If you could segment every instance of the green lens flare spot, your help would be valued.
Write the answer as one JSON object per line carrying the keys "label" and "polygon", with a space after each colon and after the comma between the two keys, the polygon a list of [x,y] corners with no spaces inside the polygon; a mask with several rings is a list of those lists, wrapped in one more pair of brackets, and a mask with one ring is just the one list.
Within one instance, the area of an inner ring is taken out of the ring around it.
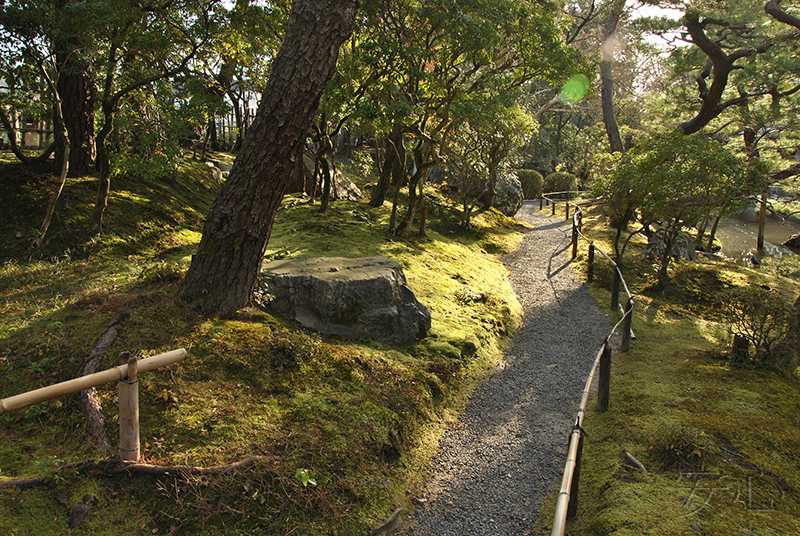
{"label": "green lens flare spot", "polygon": [[574,104],[582,99],[588,92],[590,83],[588,79],[585,75],[580,74],[572,77],[565,84],[560,93],[561,101],[568,104]]}

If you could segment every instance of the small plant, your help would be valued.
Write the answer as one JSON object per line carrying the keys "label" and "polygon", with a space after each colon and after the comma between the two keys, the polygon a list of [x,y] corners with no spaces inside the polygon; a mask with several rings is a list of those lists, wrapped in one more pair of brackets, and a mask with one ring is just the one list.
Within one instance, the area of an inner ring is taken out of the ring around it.
{"label": "small plant", "polygon": [[771,366],[775,360],[774,350],[781,346],[791,332],[793,307],[775,291],[758,287],[736,287],[724,291],[721,297],[722,308],[730,324],[729,332],[743,338],[753,347],[753,353],[745,352],[732,352],[731,357],[731,364],[736,367],[761,366]]}
{"label": "small plant", "polygon": [[310,484],[315,487],[317,484],[315,480],[309,477],[309,471],[304,468],[298,468],[296,472],[295,476],[300,480],[304,487],[306,487]]}
{"label": "small plant", "polygon": [[661,432],[649,437],[650,449],[663,459],[671,461],[677,464],[684,463],[688,465],[696,465],[706,459],[714,451],[714,445],[709,435],[702,429],[683,426],[675,426],[667,428]]}
{"label": "small plant", "polygon": [[489,300],[489,296],[483,292],[479,293],[474,292],[468,288],[462,287],[455,292],[456,300],[464,304],[479,303],[485,303]]}
{"label": "small plant", "polygon": [[183,278],[183,271],[177,263],[171,262],[159,262],[157,264],[144,268],[140,275],[140,279],[154,283],[165,283],[178,281]]}

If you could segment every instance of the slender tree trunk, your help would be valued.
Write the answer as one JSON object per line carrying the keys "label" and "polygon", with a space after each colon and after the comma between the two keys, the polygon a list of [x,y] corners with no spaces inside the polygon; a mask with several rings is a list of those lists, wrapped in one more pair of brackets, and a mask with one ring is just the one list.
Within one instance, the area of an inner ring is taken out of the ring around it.
{"label": "slender tree trunk", "polygon": [[401,172],[405,165],[405,152],[403,148],[403,127],[400,125],[395,125],[385,140],[386,149],[384,162],[378,182],[372,190],[369,204],[374,207],[378,207],[383,205],[392,177],[397,181],[398,167]]}
{"label": "slender tree trunk", "polygon": [[351,0],[296,0],[286,28],[283,42],[276,58],[256,116],[243,142],[243,147],[227,180],[206,221],[202,239],[179,293],[180,297],[190,302],[203,313],[229,316],[249,302],[260,268],[284,189],[291,177],[299,145],[303,144],[314,118],[323,90],[335,67],[340,45],[351,35],[358,4]]}
{"label": "slender tree trunk", "polygon": [[41,225],[39,235],[32,244],[32,248],[38,248],[43,242],[52,220],[56,205],[61,194],[68,174],[71,148],[70,138],[65,126],[63,119],[63,111],[60,95],[57,89],[58,85],[58,79],[54,82],[47,74],[43,67],[42,71],[53,93],[54,101],[54,113],[55,117],[54,126],[59,125],[62,129],[60,134],[63,139],[63,145],[64,149],[60,173],[59,182],[54,192],[48,205],[45,217]]}
{"label": "slender tree trunk", "polygon": [[601,99],[603,114],[603,119],[612,152],[623,152],[623,145],[614,113],[613,96],[613,64],[617,25],[625,4],[625,0],[614,0],[605,24],[601,66]]}
{"label": "slender tree trunk", "polygon": [[24,164],[30,164],[46,162],[55,150],[55,144],[51,143],[43,153],[35,157],[31,157],[24,154],[18,144],[17,139],[17,130],[14,126],[14,122],[6,115],[4,111],[0,107],[0,122],[6,131],[13,154]]}
{"label": "slender tree trunk", "polygon": [[92,214],[89,225],[89,234],[96,235],[101,232],[103,215],[108,203],[110,188],[111,169],[110,158],[106,145],[106,140],[113,130],[115,112],[114,105],[108,102],[103,102],[104,122],[97,136],[97,165],[99,178],[98,185],[98,190]]}

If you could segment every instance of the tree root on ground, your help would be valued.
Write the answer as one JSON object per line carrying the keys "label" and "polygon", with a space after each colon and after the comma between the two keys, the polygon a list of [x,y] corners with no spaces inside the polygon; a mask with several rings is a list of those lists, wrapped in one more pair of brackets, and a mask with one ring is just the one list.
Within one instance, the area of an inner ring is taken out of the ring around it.
{"label": "tree root on ground", "polygon": [[[92,439],[104,455],[110,454],[111,450],[110,442],[105,431],[105,422],[99,398],[94,387],[80,392],[80,397],[86,414],[89,431]],[[81,372],[81,377],[96,373],[100,370],[105,353],[115,342],[119,333],[120,325],[130,314],[133,310],[121,310],[97,342]]]}

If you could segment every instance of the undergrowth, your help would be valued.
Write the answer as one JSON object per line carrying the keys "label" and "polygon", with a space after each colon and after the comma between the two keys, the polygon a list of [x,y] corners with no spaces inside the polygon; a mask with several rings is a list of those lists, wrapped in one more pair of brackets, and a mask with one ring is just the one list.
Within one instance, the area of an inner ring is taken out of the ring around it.
{"label": "undergrowth", "polygon": [[[796,372],[778,368],[742,368],[731,365],[730,355],[733,333],[720,298],[760,291],[788,306],[797,299],[798,279],[791,261],[767,261],[759,268],[702,258],[696,262],[677,262],[670,269],[670,285],[660,289],[655,278],[657,267],[643,257],[645,241],[635,238],[623,260],[623,274],[635,298],[633,329],[636,337],[627,353],[613,353],[609,410],[599,414],[592,399],[583,425],[587,433],[583,452],[577,517],[567,525],[568,535],[780,535],[800,533],[800,419],[796,410],[800,401],[800,385]],[[586,206],[583,232],[605,251],[612,251],[613,233],[600,206]],[[598,254],[592,283],[587,287],[602,309],[619,318],[619,311],[609,310],[612,272]],[[555,494],[545,501],[536,534],[549,534],[556,501]],[[574,265],[579,275],[587,276],[587,245],[582,242]],[[625,459],[627,451],[645,466],[647,473],[635,468]]]}
{"label": "undergrowth", "polygon": [[[177,175],[147,180],[125,177],[115,179],[102,233],[94,238],[84,233],[96,188],[94,178],[69,179],[43,248],[28,250],[47,203],[49,178],[44,171],[6,164],[0,170],[0,395],[4,397],[76,377],[108,324],[124,313],[118,338],[105,354],[103,369],[115,366],[122,350],[152,355],[179,347],[188,349],[186,361],[139,376],[142,461],[153,464],[216,466],[258,455],[260,461],[240,473],[214,476],[110,477],[89,466],[78,470],[74,464],[104,456],[89,439],[81,402],[74,394],[0,417],[0,532],[14,534],[362,534],[381,523],[401,504],[408,508],[435,451],[439,435],[459,411],[472,388],[502,360],[501,350],[521,314],[499,256],[516,248],[523,227],[493,210],[477,215],[470,230],[461,230],[458,202],[430,188],[427,236],[395,237],[387,233],[390,205],[374,209],[365,202],[334,202],[326,215],[300,195],[286,196],[275,224],[266,258],[383,255],[400,261],[413,292],[433,313],[430,335],[412,346],[390,346],[367,340],[346,340],[314,334],[295,323],[254,308],[243,310],[231,321],[199,316],[176,298],[176,291],[201,236],[202,220],[217,190],[203,162],[186,161]],[[108,384],[97,389],[112,446],[118,445],[116,385]],[[48,475],[43,483],[23,488],[1,486],[4,481]],[[78,505],[90,509],[87,517],[70,529]]]}

